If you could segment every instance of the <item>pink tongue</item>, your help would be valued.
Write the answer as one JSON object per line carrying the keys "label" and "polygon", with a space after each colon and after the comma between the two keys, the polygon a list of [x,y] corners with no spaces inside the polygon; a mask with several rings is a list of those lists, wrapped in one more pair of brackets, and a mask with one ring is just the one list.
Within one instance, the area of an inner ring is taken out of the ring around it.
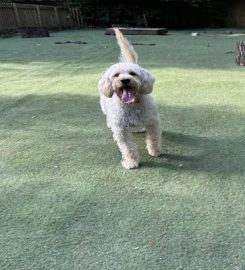
{"label": "pink tongue", "polygon": [[123,93],[121,98],[124,103],[132,103],[135,101],[135,97],[132,92],[133,91],[131,91],[124,89],[123,88]]}

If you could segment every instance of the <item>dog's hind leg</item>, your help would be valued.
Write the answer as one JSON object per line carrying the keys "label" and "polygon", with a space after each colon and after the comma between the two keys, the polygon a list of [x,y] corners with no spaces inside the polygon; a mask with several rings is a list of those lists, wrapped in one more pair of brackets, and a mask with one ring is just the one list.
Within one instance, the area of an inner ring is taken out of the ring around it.
{"label": "dog's hind leg", "polygon": [[113,136],[117,144],[122,155],[122,160],[121,162],[123,167],[124,167],[127,169],[134,169],[138,167],[139,165],[139,156],[136,147],[132,141],[130,132],[129,132],[125,130],[121,130],[115,129],[117,130],[113,130]]}

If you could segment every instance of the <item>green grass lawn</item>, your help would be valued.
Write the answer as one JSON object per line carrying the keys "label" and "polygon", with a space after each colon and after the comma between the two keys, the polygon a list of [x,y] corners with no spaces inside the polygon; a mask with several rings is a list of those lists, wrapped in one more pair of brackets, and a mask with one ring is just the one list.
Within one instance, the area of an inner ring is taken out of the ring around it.
{"label": "green grass lawn", "polygon": [[[120,154],[110,131],[106,128],[105,119],[100,110],[97,88],[97,82],[104,70],[118,59],[119,49],[113,36],[105,36],[102,30],[51,33],[51,38],[23,39],[16,37],[0,40],[0,266],[1,270],[165,270],[245,270],[245,69],[235,65],[233,52],[236,41],[245,40],[245,31],[233,29],[234,35],[227,35],[225,29],[201,31],[201,36],[191,37],[191,31],[172,31],[166,36],[127,36],[131,42],[155,43],[155,46],[134,46],[139,55],[139,63],[155,75],[156,81],[153,94],[159,109],[162,122],[163,134],[162,146],[164,154],[158,159],[147,155],[144,142],[144,133],[135,136],[141,156],[140,169],[129,171],[121,167]],[[86,45],[70,44],[56,45],[54,41],[80,40],[87,41]]]}

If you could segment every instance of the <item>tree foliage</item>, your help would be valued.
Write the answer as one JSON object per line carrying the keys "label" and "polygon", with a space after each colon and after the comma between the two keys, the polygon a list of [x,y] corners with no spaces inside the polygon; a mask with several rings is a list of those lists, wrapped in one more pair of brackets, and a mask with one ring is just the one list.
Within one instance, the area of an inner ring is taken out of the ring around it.
{"label": "tree foliage", "polygon": [[107,0],[72,0],[72,4],[80,7],[82,13],[83,19],[88,26],[111,26],[111,24],[120,24],[132,26],[149,26],[154,27],[159,26],[163,26],[175,28],[181,28],[207,26],[223,26],[226,15],[227,7],[230,0],[158,0],[144,1],[138,0],[124,1],[120,0],[116,2]]}

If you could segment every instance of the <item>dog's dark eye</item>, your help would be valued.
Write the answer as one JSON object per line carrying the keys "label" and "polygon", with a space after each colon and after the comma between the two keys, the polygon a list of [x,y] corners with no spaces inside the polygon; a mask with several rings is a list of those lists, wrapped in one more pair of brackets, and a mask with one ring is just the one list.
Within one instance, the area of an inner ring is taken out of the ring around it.
{"label": "dog's dark eye", "polygon": [[113,77],[118,77],[119,75],[119,73],[117,73],[113,75],[115,76]]}
{"label": "dog's dark eye", "polygon": [[136,76],[138,75],[134,72],[133,72],[128,73],[132,76]]}

